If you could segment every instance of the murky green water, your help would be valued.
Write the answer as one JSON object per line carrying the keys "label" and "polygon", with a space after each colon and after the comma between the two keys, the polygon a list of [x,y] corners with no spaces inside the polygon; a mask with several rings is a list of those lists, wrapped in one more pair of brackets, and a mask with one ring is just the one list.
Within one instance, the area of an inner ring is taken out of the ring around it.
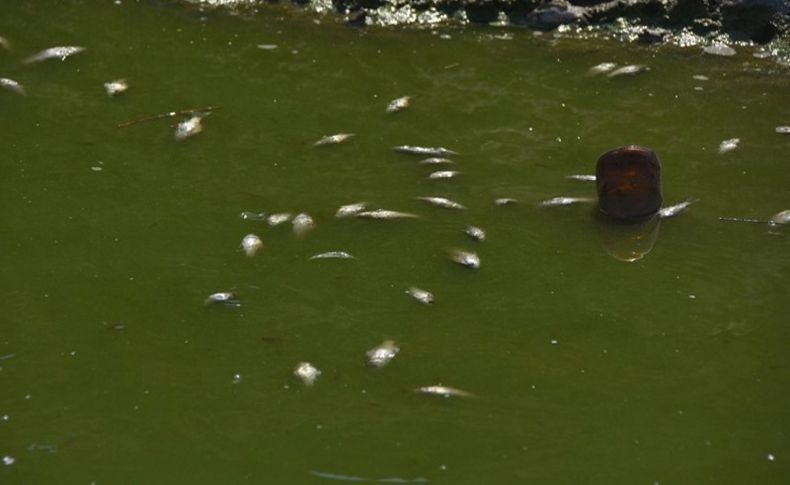
{"label": "murky green water", "polygon": [[[718,216],[765,218],[790,206],[789,136],[775,133],[773,127],[790,124],[790,77],[768,60],[753,59],[746,49],[734,58],[701,56],[698,49],[654,48],[535,36],[522,29],[503,41],[496,29],[444,29],[450,40],[430,32],[362,31],[273,8],[251,19],[154,4],[47,1],[4,4],[0,32],[14,49],[0,52],[0,74],[25,85],[27,97],[0,89],[2,279],[5,307],[0,323],[0,482],[7,483],[324,483],[341,480],[399,479],[435,483],[788,483],[790,457],[788,372],[790,241],[787,230],[717,221]],[[634,264],[615,260],[601,244],[610,234],[589,205],[538,209],[537,202],[556,196],[593,196],[594,186],[564,176],[591,172],[600,153],[628,142],[651,146],[662,158],[665,202],[700,199],[688,212],[662,222],[653,250]],[[434,181],[414,157],[389,150],[404,143],[457,149],[458,179]],[[118,123],[170,111],[210,105],[222,107],[204,120],[204,132],[180,143],[173,139],[176,117],[117,129]],[[304,239],[296,238],[288,225],[273,228],[238,217],[242,211],[309,212],[318,224]],[[356,201],[422,215],[417,221],[335,220],[338,206]],[[651,71],[629,78],[587,77],[586,70],[602,61],[650,65]],[[390,337],[402,350],[388,367],[375,371],[364,366],[364,352]],[[83,45],[88,50],[66,60],[24,65],[23,58],[52,45]],[[478,272],[457,267],[444,256],[451,247],[477,251],[483,263]],[[472,392],[476,398],[450,399],[416,394],[413,389],[439,383]],[[308,389],[291,374],[303,359],[323,370],[314,387]],[[442,194],[468,206],[463,213],[432,207],[414,197]],[[241,307],[203,306],[210,292],[235,290]],[[244,234],[260,235],[265,249],[250,259],[237,249]],[[403,292],[412,284],[434,292],[435,306],[422,306]],[[313,141],[339,131],[358,135],[340,146],[313,147]],[[123,77],[132,85],[126,94],[109,99],[101,83]],[[348,250],[357,260],[307,260],[312,254],[333,250]],[[414,97],[408,110],[386,115],[387,102],[406,93]],[[488,240],[475,244],[460,231],[470,222],[487,230]],[[719,155],[720,141],[740,137],[739,149]],[[513,207],[493,205],[499,196],[519,199]]]}

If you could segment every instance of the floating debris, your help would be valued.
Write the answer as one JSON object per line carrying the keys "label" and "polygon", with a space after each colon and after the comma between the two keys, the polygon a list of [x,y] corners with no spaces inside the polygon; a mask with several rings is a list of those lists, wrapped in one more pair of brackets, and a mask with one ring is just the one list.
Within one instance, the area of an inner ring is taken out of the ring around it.
{"label": "floating debris", "polygon": [[388,364],[397,354],[400,349],[398,348],[393,340],[385,340],[382,344],[367,351],[366,355],[368,359],[368,365],[377,368],[381,368]]}
{"label": "floating debris", "polygon": [[74,46],[58,46],[43,50],[24,60],[26,64],[42,61],[55,58],[60,58],[62,62],[68,57],[86,50],[84,47]]}
{"label": "floating debris", "polygon": [[596,175],[590,174],[574,174],[564,177],[567,179],[582,181],[596,181]]}
{"label": "floating debris", "polygon": [[421,303],[429,305],[434,303],[434,296],[431,292],[415,287],[411,287],[406,290],[406,293]]}
{"label": "floating debris", "polygon": [[450,260],[463,266],[472,269],[479,269],[481,264],[479,257],[476,253],[460,250],[451,250],[449,253]]}
{"label": "floating debris", "polygon": [[609,72],[613,70],[616,66],[616,64],[611,62],[603,62],[592,67],[588,71],[588,75],[592,76],[601,74]]}
{"label": "floating debris", "polygon": [[424,165],[429,165],[450,164],[454,164],[455,162],[449,158],[437,157],[430,157],[420,161],[419,164]]}
{"label": "floating debris", "polygon": [[256,213],[249,211],[244,211],[240,213],[240,218],[243,220],[250,220],[263,221],[267,219],[267,214],[262,212],[260,213]]}
{"label": "floating debris", "polygon": [[427,202],[435,206],[450,209],[460,210],[464,210],[467,208],[461,204],[444,197],[428,196],[423,197],[417,197],[417,199]]}
{"label": "floating debris", "polygon": [[775,128],[775,132],[779,134],[790,134],[790,126],[778,126]]}
{"label": "floating debris", "polygon": [[266,222],[270,227],[274,227],[290,220],[292,215],[289,213],[274,213],[276,214],[271,214],[266,217]]}
{"label": "floating debris", "polygon": [[110,96],[114,96],[122,93],[129,89],[128,82],[124,79],[119,79],[112,81],[103,83],[106,93]]}
{"label": "floating debris", "polygon": [[359,218],[369,219],[386,220],[410,218],[419,218],[417,214],[403,212],[384,209],[375,209],[377,210],[360,212],[355,215]]}
{"label": "floating debris", "polygon": [[303,383],[307,386],[312,386],[317,378],[321,375],[321,371],[314,367],[311,363],[307,362],[299,362],[294,371],[294,375],[301,379]]}
{"label": "floating debris", "polygon": [[24,96],[26,95],[26,91],[24,87],[18,82],[12,79],[8,78],[0,78],[0,87],[5,88],[18,94]]}
{"label": "floating debris", "polygon": [[273,50],[278,48],[278,46],[274,44],[257,44],[256,47],[263,50]]}
{"label": "floating debris", "polygon": [[240,306],[240,304],[234,293],[230,292],[218,292],[210,295],[205,300],[204,304],[208,305],[215,304],[224,304],[230,306]]}
{"label": "floating debris", "polygon": [[326,252],[314,255],[309,258],[310,260],[321,259],[356,259],[355,257],[347,252],[343,251],[329,251],[331,252]]}
{"label": "floating debris", "polygon": [[497,198],[499,199],[495,199],[494,204],[498,206],[515,205],[518,201],[518,200],[514,198]]}
{"label": "floating debris", "polygon": [[475,226],[469,225],[464,229],[464,233],[474,240],[477,241],[484,241],[486,238],[486,234],[484,230]]}
{"label": "floating debris", "polygon": [[622,76],[632,76],[640,73],[646,71],[650,70],[650,68],[646,66],[642,65],[627,65],[610,72],[606,77],[610,78]]}
{"label": "floating debris", "polygon": [[359,214],[361,212],[366,208],[367,204],[366,202],[360,202],[358,203],[344,205],[339,208],[335,214],[335,217],[340,218],[345,218],[352,217]]}
{"label": "floating debris", "polygon": [[461,174],[462,172],[451,170],[445,170],[443,171],[436,171],[429,174],[428,178],[433,180],[440,179],[447,179],[454,178]]}
{"label": "floating debris", "polygon": [[409,107],[411,96],[404,96],[399,98],[395,99],[389,103],[386,109],[386,113],[393,113]]}
{"label": "floating debris", "polygon": [[465,398],[474,397],[474,395],[466,391],[442,385],[434,385],[430,386],[422,387],[415,389],[415,392],[443,397],[445,398],[456,397],[461,397]]}
{"label": "floating debris", "polygon": [[203,115],[194,115],[189,118],[179,123],[178,124],[174,135],[176,140],[183,140],[191,137],[203,131],[202,124]]}
{"label": "floating debris", "polygon": [[704,53],[712,55],[725,56],[734,56],[736,53],[735,49],[725,44],[721,43],[714,43],[704,47],[703,50]]}
{"label": "floating debris", "polygon": [[683,202],[670,206],[659,209],[657,213],[659,217],[663,219],[673,217],[686,210],[690,206],[694,203],[698,201],[698,199],[690,199]]}
{"label": "floating debris", "polygon": [[337,144],[341,143],[356,135],[352,133],[339,133],[337,134],[325,136],[313,144],[316,146],[328,145],[333,144]]}
{"label": "floating debris", "polygon": [[740,142],[740,138],[731,138],[733,139],[728,139],[721,142],[718,150],[720,155],[729,152],[737,148]]}
{"label": "floating debris", "polygon": [[442,157],[456,155],[459,153],[443,147],[428,147],[405,145],[393,147],[393,150],[402,153],[433,157]]}
{"label": "floating debris", "polygon": [[298,213],[294,218],[292,222],[293,228],[294,233],[298,236],[302,236],[315,227],[315,223],[313,219],[309,214],[305,213]]}
{"label": "floating debris", "polygon": [[556,197],[543,201],[538,204],[538,207],[548,207],[565,206],[580,203],[590,203],[594,201],[594,198],[582,197],[567,197],[562,196]]}
{"label": "floating debris", "polygon": [[252,257],[259,251],[263,248],[263,244],[261,240],[257,235],[253,234],[247,234],[243,239],[241,243],[241,248],[245,253],[248,256]]}

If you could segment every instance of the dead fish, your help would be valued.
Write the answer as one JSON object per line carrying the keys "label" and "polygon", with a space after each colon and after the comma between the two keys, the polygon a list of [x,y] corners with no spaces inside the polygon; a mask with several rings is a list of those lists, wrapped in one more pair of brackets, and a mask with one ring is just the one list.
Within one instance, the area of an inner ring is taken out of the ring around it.
{"label": "dead fish", "polygon": [[474,395],[466,391],[442,385],[434,385],[432,386],[426,386],[415,389],[415,392],[443,397],[445,398],[456,397],[461,397],[465,398],[474,397]]}
{"label": "dead fish", "polygon": [[12,79],[8,78],[0,78],[0,86],[16,93],[20,95],[25,96],[26,92],[25,88],[18,82]]}
{"label": "dead fish", "polygon": [[369,219],[386,220],[410,218],[419,218],[419,216],[415,214],[403,212],[384,209],[378,209],[371,211],[358,212],[355,217]]}
{"label": "dead fish", "polygon": [[452,150],[441,147],[428,147],[405,145],[393,147],[393,150],[402,153],[433,157],[442,157],[446,156],[457,155],[458,153]]}
{"label": "dead fish", "polygon": [[692,78],[699,81],[708,81],[709,79],[707,76],[703,75],[693,75]]}
{"label": "dead fish", "polygon": [[360,213],[366,208],[367,204],[366,202],[361,202],[357,203],[344,205],[339,208],[335,214],[335,217],[340,218],[345,218],[354,216]]}
{"label": "dead fish", "polygon": [[314,143],[314,146],[318,146],[334,144],[339,144],[352,137],[356,135],[352,133],[337,133],[339,134],[330,135],[322,137],[321,139]]}
{"label": "dead fish", "polygon": [[193,136],[201,132],[203,128],[201,122],[204,116],[198,115],[194,115],[178,124],[174,135],[176,140],[183,140]]}
{"label": "dead fish", "polygon": [[419,164],[424,165],[429,165],[450,164],[454,164],[455,162],[449,158],[437,157],[430,157],[420,161]]}
{"label": "dead fish", "polygon": [[247,256],[253,256],[259,251],[263,248],[263,244],[261,240],[257,235],[253,234],[247,234],[242,240],[241,244],[241,248]]}
{"label": "dead fish", "polygon": [[266,220],[267,214],[262,212],[260,213],[256,213],[249,211],[244,211],[240,213],[240,218],[243,220],[253,220],[262,221]]}
{"label": "dead fish", "polygon": [[564,177],[567,179],[583,181],[596,181],[596,175],[586,174],[574,174]]}
{"label": "dead fish", "polygon": [[650,70],[650,68],[646,66],[642,65],[628,65],[614,70],[607,74],[607,77],[610,78],[621,76],[632,76],[640,73],[646,71]]}
{"label": "dead fish", "polygon": [[74,46],[58,46],[43,50],[24,60],[26,64],[42,61],[55,58],[59,58],[63,61],[70,56],[86,50],[84,47]]}
{"label": "dead fish", "polygon": [[469,225],[464,229],[464,233],[468,235],[471,238],[477,241],[484,241],[486,237],[484,230],[475,226]]}
{"label": "dead fish", "polygon": [[775,128],[775,132],[779,134],[790,134],[790,126],[778,126]]}
{"label": "dead fish", "polygon": [[398,348],[393,340],[386,340],[378,346],[367,351],[366,355],[368,359],[368,365],[377,368],[381,368],[388,364],[397,354],[400,349]]}
{"label": "dead fish", "polygon": [[399,98],[395,99],[389,103],[386,109],[386,113],[392,113],[404,109],[409,106],[410,101],[411,97],[409,96],[404,96]]}
{"label": "dead fish", "polygon": [[9,41],[4,37],[0,36],[0,48],[3,48],[7,50],[11,50],[11,45]]}
{"label": "dead fish", "polygon": [[778,225],[782,225],[790,223],[790,210],[785,210],[778,213],[771,217],[771,218],[767,223],[772,226]]}
{"label": "dead fish", "polygon": [[601,74],[612,71],[616,66],[616,64],[611,62],[604,62],[591,67],[588,71],[588,75],[592,76]]}
{"label": "dead fish", "polygon": [[205,300],[204,304],[208,305],[215,304],[225,304],[231,306],[240,306],[235,294],[231,292],[219,292],[209,295]]}
{"label": "dead fish", "polygon": [[126,91],[129,87],[127,82],[124,78],[112,81],[103,83],[106,93],[110,96],[114,96],[122,93]]}
{"label": "dead fish", "polygon": [[354,256],[344,251],[329,251],[331,252],[326,252],[314,255],[309,258],[310,260],[321,259],[356,259]]}
{"label": "dead fish", "polygon": [[663,219],[673,217],[682,212],[694,203],[698,201],[698,199],[690,199],[683,202],[670,206],[662,208],[658,211],[658,216]]}
{"label": "dead fish", "polygon": [[458,171],[448,170],[442,171],[436,171],[429,174],[428,178],[433,180],[440,179],[446,179],[455,178],[462,173]]}
{"label": "dead fish", "polygon": [[444,197],[427,196],[425,197],[417,197],[417,200],[421,200],[429,203],[435,206],[449,209],[462,210],[467,208],[461,204]]}
{"label": "dead fish", "polygon": [[585,197],[568,197],[560,196],[540,202],[538,206],[541,207],[550,207],[563,206],[575,204],[580,203],[588,203],[593,202],[594,199]]}
{"label": "dead fish", "polygon": [[291,217],[291,213],[274,213],[276,214],[271,214],[266,217],[266,222],[270,227],[274,227],[288,221]]}
{"label": "dead fish", "polygon": [[321,371],[308,362],[299,362],[294,370],[294,375],[301,379],[303,383],[307,386],[312,386],[315,382],[317,378],[321,375]]}
{"label": "dead fish", "polygon": [[476,253],[460,250],[451,250],[449,253],[450,260],[463,266],[472,269],[479,269],[481,264],[480,259]]}
{"label": "dead fish", "polygon": [[429,305],[434,303],[434,296],[431,292],[415,287],[411,287],[406,290],[406,293],[419,302],[424,304]]}
{"label": "dead fish", "polygon": [[733,139],[728,139],[721,142],[718,150],[720,155],[729,152],[737,148],[740,142],[740,138],[731,138]]}
{"label": "dead fish", "polygon": [[313,219],[309,214],[305,213],[300,213],[295,216],[292,222],[293,228],[294,233],[298,236],[302,236],[315,227],[315,223]]}
{"label": "dead fish", "polygon": [[256,47],[263,50],[272,50],[277,49],[278,46],[274,44],[257,44]]}
{"label": "dead fish", "polygon": [[514,198],[499,198],[494,201],[495,205],[499,206],[512,205],[517,204],[518,200]]}

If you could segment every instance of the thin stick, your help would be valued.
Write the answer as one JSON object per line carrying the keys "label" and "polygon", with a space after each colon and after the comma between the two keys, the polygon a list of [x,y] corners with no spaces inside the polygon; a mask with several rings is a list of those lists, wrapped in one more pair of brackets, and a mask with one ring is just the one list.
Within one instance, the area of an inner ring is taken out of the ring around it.
{"label": "thin stick", "polygon": [[719,217],[718,220],[721,221],[734,222],[738,222],[755,223],[764,224],[769,223],[769,221],[753,219],[738,218],[724,217]]}
{"label": "thin stick", "polygon": [[222,108],[219,106],[207,106],[207,107],[175,111],[159,114],[144,118],[124,122],[117,125],[118,128],[125,128],[140,123],[152,121],[176,116],[187,115],[203,112],[213,112]]}

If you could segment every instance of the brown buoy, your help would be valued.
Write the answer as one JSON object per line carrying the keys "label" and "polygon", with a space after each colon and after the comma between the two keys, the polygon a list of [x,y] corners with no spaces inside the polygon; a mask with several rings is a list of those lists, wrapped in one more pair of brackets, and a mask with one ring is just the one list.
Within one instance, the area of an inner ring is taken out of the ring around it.
{"label": "brown buoy", "polygon": [[599,209],[605,214],[614,218],[627,221],[640,221],[652,216],[660,209],[662,202],[661,177],[661,164],[656,154],[650,149],[634,145],[616,148],[605,153],[597,160],[596,173],[596,180]]}

